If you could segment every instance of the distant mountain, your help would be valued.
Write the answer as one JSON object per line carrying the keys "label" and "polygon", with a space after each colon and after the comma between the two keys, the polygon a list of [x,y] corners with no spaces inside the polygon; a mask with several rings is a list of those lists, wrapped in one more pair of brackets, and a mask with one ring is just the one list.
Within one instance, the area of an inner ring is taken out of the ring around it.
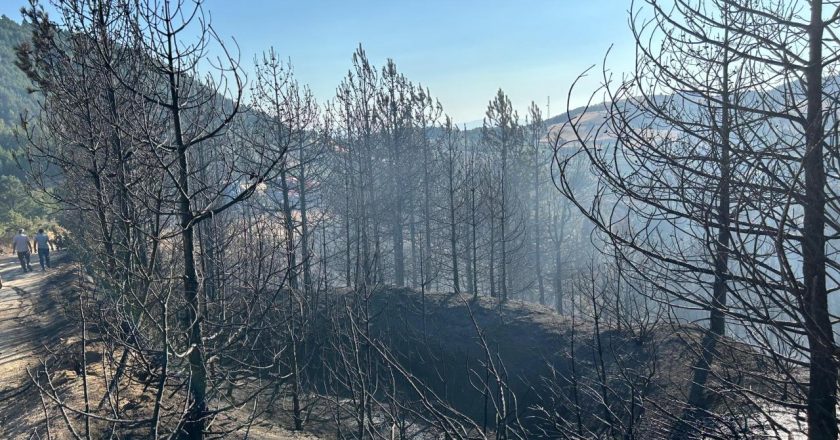
{"label": "distant mountain", "polygon": [[483,119],[480,119],[476,120],[470,121],[459,124],[457,124],[461,127],[465,127],[468,130],[479,128],[483,126]]}

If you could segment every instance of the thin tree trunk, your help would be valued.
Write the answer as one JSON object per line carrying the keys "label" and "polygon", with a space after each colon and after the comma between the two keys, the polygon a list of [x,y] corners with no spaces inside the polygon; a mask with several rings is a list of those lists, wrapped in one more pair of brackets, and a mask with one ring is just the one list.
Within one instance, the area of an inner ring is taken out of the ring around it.
{"label": "thin tree trunk", "polygon": [[298,281],[295,238],[295,228],[292,209],[289,194],[290,190],[289,185],[287,165],[285,159],[280,170],[280,179],[282,198],[282,205],[284,220],[284,230],[285,228],[284,239],[289,285],[293,289],[298,290]]}
{"label": "thin tree trunk", "polygon": [[491,211],[490,216],[490,252],[489,267],[490,289],[490,296],[496,299],[497,295],[495,273],[495,259],[496,249],[495,217]]}
{"label": "thin tree trunk", "polygon": [[457,242],[455,210],[455,175],[454,140],[450,138],[449,143],[450,154],[449,156],[448,179],[448,190],[450,238],[450,247],[453,284],[454,291],[456,294],[460,293],[460,286],[457,247]]}
{"label": "thin tree trunk", "polygon": [[811,1],[811,20],[808,32],[809,40],[809,64],[805,71],[805,82],[807,86],[807,103],[805,149],[803,160],[803,168],[805,176],[805,188],[802,250],[804,287],[802,311],[810,349],[809,384],[807,395],[807,418],[809,438],[815,440],[837,439],[838,433],[838,422],[836,413],[838,372],[834,356],[834,336],[827,305],[826,272],[826,245],[825,230],[826,180],[823,147],[824,128],[823,123],[822,92],[823,59],[822,54],[823,22],[821,1]]}
{"label": "thin tree trunk", "polygon": [[544,280],[543,281],[541,234],[540,203],[541,201],[539,187],[539,172],[540,168],[539,155],[539,139],[536,139],[534,149],[534,175],[533,182],[534,204],[534,221],[533,228],[536,272],[538,285],[539,297],[539,302],[542,306],[546,304]]}
{"label": "thin tree trunk", "polygon": [[301,230],[301,254],[302,258],[304,291],[307,299],[309,298],[313,287],[312,279],[311,266],[312,266],[310,244],[311,239],[309,231],[308,214],[306,176],[303,153],[303,149],[301,148],[298,180],[297,184],[299,196],[299,203]]}
{"label": "thin tree trunk", "polygon": [[553,286],[555,299],[555,309],[560,315],[564,314],[563,271],[562,249],[565,233],[565,224],[567,217],[568,208],[565,204],[560,210],[559,214],[555,211],[553,218],[553,227],[557,235],[556,241],[554,245],[555,251],[555,262]]}
{"label": "thin tree trunk", "polygon": [[424,176],[423,180],[424,188],[423,211],[424,221],[424,246],[422,258],[423,270],[422,284],[425,286],[430,282],[431,276],[431,182],[430,169],[429,171],[430,159],[428,151],[429,147],[424,125],[423,130],[424,141],[423,144],[423,168]]}
{"label": "thin tree trunk", "polygon": [[[673,439],[684,437],[690,428],[689,424],[703,417],[711,408],[711,403],[707,394],[708,380],[718,341],[725,336],[725,310],[727,302],[727,288],[729,249],[730,207],[730,157],[731,153],[730,136],[730,119],[729,66],[728,53],[724,52],[721,101],[722,105],[721,123],[719,131],[720,143],[720,186],[719,190],[720,198],[717,209],[718,231],[714,254],[715,263],[712,302],[710,312],[710,324],[701,343],[701,353],[694,366],[693,377],[689,393],[687,411],[677,425],[677,429],[672,435]],[[725,30],[724,38],[728,40],[728,30]]]}
{"label": "thin tree trunk", "polygon": [[187,155],[187,148],[183,136],[180,110],[181,106],[176,75],[176,69],[171,58],[169,64],[169,82],[171,101],[171,112],[177,152],[177,172],[179,201],[178,210],[182,232],[183,270],[183,294],[186,304],[184,327],[188,334],[188,342],[189,350],[188,359],[190,367],[189,381],[190,401],[185,425],[186,437],[191,440],[201,440],[204,435],[204,427],[207,410],[206,396],[207,376],[204,354],[200,308],[198,293],[198,276],[196,272],[193,216],[189,197],[191,193],[189,182],[190,173]]}
{"label": "thin tree trunk", "polygon": [[507,230],[507,213],[508,209],[507,204],[507,158],[506,145],[504,145],[502,155],[502,163],[500,192],[501,200],[499,210],[501,214],[500,225],[500,264],[501,274],[500,278],[501,300],[503,302],[507,301],[508,297],[507,266],[508,262],[507,247],[507,238],[506,234]]}
{"label": "thin tree trunk", "polygon": [[410,238],[411,251],[412,269],[412,286],[417,288],[418,284],[418,275],[420,271],[418,267],[420,260],[418,256],[418,247],[416,237],[416,227],[415,222],[416,220],[413,212],[412,212],[409,226]]}
{"label": "thin tree trunk", "polygon": [[344,228],[345,238],[345,285],[350,288],[351,284],[352,260],[351,258],[352,250],[351,230],[350,221],[351,214],[350,195],[351,190],[349,158],[347,154],[345,154],[344,186],[345,198]]}
{"label": "thin tree trunk", "polygon": [[392,195],[394,198],[394,209],[392,215],[392,236],[394,256],[394,281],[397,287],[401,287],[405,285],[405,267],[404,244],[403,215],[403,208],[402,187],[398,170],[399,162],[399,158],[396,152],[397,157],[393,158],[392,167]]}

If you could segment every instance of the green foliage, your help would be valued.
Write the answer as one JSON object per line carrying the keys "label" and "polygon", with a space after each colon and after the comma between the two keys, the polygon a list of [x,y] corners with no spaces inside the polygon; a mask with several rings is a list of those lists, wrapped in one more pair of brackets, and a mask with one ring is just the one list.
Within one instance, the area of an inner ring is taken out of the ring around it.
{"label": "green foliage", "polygon": [[20,24],[5,16],[0,16],[0,230],[5,231],[22,227],[29,229],[47,224],[48,212],[37,196],[33,197],[28,191],[23,181],[25,174],[15,160],[15,155],[21,151],[20,141],[15,133],[20,121],[20,115],[36,108],[36,101],[29,92],[32,86],[25,74],[17,68],[14,62],[16,58],[15,47],[30,38],[27,24]]}
{"label": "green foliage", "polygon": [[[5,16],[0,16],[0,122],[4,132],[18,123],[20,113],[28,108],[32,109],[34,102],[32,97],[28,92],[32,85],[23,72],[18,69],[14,63],[16,58],[15,51],[16,46],[28,39],[29,33],[26,25],[19,24]],[[0,145],[5,148],[10,145],[4,144]]]}
{"label": "green foliage", "polygon": [[24,185],[17,177],[10,175],[0,176],[0,224],[6,225],[13,224],[20,224],[20,226],[36,226],[43,222],[38,220],[47,216],[44,204],[33,196],[29,195]]}

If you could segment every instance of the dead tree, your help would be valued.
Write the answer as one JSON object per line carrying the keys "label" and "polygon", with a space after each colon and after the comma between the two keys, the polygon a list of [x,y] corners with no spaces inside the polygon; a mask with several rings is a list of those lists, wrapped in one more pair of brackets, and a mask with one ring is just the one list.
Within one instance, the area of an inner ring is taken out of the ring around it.
{"label": "dead tree", "polygon": [[498,169],[499,194],[498,209],[495,214],[498,218],[498,241],[500,248],[500,275],[499,280],[500,298],[505,302],[508,298],[509,281],[508,276],[508,267],[511,257],[508,252],[510,248],[513,211],[510,206],[513,204],[511,183],[513,179],[511,175],[511,162],[521,147],[522,134],[518,121],[518,115],[513,109],[509,99],[500,88],[494,99],[489,103],[482,131],[482,140],[494,153],[494,157],[499,160]]}
{"label": "dead tree", "polygon": [[[781,381],[801,390],[801,395],[785,397],[790,408],[806,407],[811,438],[836,438],[836,363],[829,355],[834,345],[826,299],[830,234],[825,233],[831,207],[825,164],[832,146],[827,146],[825,123],[832,110],[831,86],[823,82],[823,71],[838,49],[821,35],[833,20],[825,20],[821,1],[803,5],[807,18],[798,14],[793,6],[769,1],[746,5],[724,2],[677,1],[672,7],[650,0],[651,21],[639,19],[635,26],[640,57],[635,77],[613,88],[607,75],[606,125],[586,126],[582,119],[568,118],[580,149],[601,179],[595,198],[576,197],[570,183],[562,183],[565,192],[610,241],[630,253],[645,256],[646,266],[631,269],[683,304],[710,310],[712,320],[696,371],[696,385],[688,400],[699,413],[712,412],[701,391],[706,375],[714,374],[707,361],[721,348],[711,341],[720,341],[724,331],[724,316],[733,324],[734,336],[755,345],[758,353],[767,358]],[[726,386],[756,408],[763,401],[779,402],[777,398],[726,382]],[[807,365],[810,374],[807,386],[794,378],[790,363]],[[665,36],[665,44],[649,46],[651,34]],[[706,298],[695,294],[710,289]]]}
{"label": "dead tree", "polygon": [[[55,26],[45,15],[32,9],[40,30],[32,46],[20,48],[19,64],[39,86],[52,118],[39,121],[46,130],[31,137],[30,158],[43,162],[37,177],[79,186],[69,207],[94,213],[101,228],[92,229],[79,224],[79,234],[90,246],[90,254],[106,262],[103,267],[92,266],[107,289],[96,300],[119,311],[118,320],[101,322],[102,337],[123,353],[103,402],[113,402],[122,388],[119,377],[130,365],[138,365],[155,393],[149,434],[156,437],[166,431],[188,438],[203,438],[210,419],[230,408],[209,408],[207,402],[219,392],[217,379],[234,355],[243,332],[255,322],[227,320],[246,305],[245,297],[219,298],[210,286],[222,286],[231,279],[200,264],[218,257],[209,258],[195,236],[204,222],[228,215],[271,177],[282,158],[283,150],[240,148],[231,141],[243,88],[234,56],[228,55],[218,77],[202,77],[197,70],[212,43],[224,47],[209,27],[200,2],[144,2],[113,6],[107,2],[65,2],[57,5],[63,19]],[[171,414],[168,387],[188,390],[184,414]],[[55,150],[57,135],[64,137],[75,148]],[[253,356],[246,361],[257,372],[262,367]],[[184,37],[187,33],[198,36],[189,44]],[[174,321],[180,322],[180,331],[169,325]],[[86,211],[91,200],[98,209]],[[246,401],[255,397],[250,388]],[[174,278],[182,281],[180,286],[171,283]],[[70,38],[56,36],[65,31]],[[174,300],[171,291],[181,294]]]}

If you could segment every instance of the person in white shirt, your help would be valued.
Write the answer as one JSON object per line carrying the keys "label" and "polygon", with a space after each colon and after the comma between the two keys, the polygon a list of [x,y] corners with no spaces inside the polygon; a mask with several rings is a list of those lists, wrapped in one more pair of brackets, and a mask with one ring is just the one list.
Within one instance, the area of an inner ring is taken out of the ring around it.
{"label": "person in white shirt", "polygon": [[31,249],[31,245],[28,237],[25,233],[24,229],[20,229],[18,234],[13,238],[13,252],[16,252],[22,268],[24,272],[28,272],[32,270],[30,261]]}
{"label": "person in white shirt", "polygon": [[51,243],[48,235],[44,231],[44,229],[39,229],[37,234],[34,236],[35,247],[39,257],[39,261],[42,271],[46,271],[46,268],[50,268],[50,253]]}

